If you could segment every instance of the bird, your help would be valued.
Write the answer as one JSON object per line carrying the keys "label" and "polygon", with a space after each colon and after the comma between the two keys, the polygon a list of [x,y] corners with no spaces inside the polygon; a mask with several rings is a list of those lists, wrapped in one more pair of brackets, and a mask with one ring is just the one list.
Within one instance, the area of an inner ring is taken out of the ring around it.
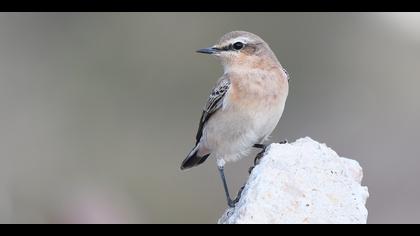
{"label": "bird", "polygon": [[197,50],[196,53],[208,54],[214,56],[221,62],[224,72],[213,88],[202,111],[196,138],[195,146],[181,164],[181,170],[186,170],[204,163],[210,155],[215,158],[225,192],[228,206],[233,208],[239,200],[240,192],[235,200],[231,198],[225,175],[224,168],[226,163],[237,161],[247,156],[253,148],[259,148],[264,150],[268,146],[264,144],[275,129],[282,116],[289,91],[289,76],[268,44],[261,38],[255,34],[244,31],[233,31],[223,35],[215,45]]}

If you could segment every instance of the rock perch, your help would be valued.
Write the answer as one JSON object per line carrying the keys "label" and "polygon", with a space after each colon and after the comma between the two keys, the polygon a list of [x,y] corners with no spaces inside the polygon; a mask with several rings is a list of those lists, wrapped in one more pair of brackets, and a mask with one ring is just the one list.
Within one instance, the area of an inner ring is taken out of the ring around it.
{"label": "rock perch", "polygon": [[366,201],[369,196],[367,187],[360,186],[363,175],[361,166],[356,161],[338,156],[336,152],[329,148],[325,144],[321,144],[307,137],[290,144],[274,144],[270,145],[260,163],[253,170],[243,191],[242,196],[235,208],[227,209],[217,223],[228,224],[291,223],[296,224],[305,223],[314,224],[318,223],[357,224],[366,224],[368,212],[365,206]]}

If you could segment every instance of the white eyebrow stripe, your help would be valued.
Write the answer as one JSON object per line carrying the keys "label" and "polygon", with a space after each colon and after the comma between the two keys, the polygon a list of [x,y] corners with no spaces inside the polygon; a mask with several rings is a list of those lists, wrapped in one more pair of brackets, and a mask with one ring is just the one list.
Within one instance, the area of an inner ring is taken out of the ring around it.
{"label": "white eyebrow stripe", "polygon": [[234,38],[228,41],[228,44],[232,44],[237,42],[239,41],[243,43],[249,43],[250,41],[250,39],[246,37],[241,36],[241,37]]}

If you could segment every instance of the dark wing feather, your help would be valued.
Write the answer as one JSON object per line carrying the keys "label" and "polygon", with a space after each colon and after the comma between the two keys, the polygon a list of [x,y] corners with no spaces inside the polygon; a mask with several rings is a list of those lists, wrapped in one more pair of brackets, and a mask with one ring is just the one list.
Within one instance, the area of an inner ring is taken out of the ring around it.
{"label": "dark wing feather", "polygon": [[196,145],[199,143],[202,136],[204,127],[207,122],[214,113],[222,107],[224,98],[230,87],[231,83],[228,78],[222,77],[218,82],[217,84],[213,89],[203,110],[199,125],[199,128],[196,137]]}

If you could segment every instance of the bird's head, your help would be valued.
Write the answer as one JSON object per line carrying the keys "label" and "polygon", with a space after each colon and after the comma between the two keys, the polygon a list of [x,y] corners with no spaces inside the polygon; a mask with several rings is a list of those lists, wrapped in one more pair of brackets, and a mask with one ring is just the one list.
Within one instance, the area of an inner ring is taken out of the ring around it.
{"label": "bird's head", "polygon": [[266,42],[256,35],[245,31],[233,31],[222,36],[218,43],[210,47],[197,50],[198,53],[210,54],[215,56],[221,60],[222,64],[226,69],[237,66],[256,67],[260,67],[278,65],[279,63],[276,57]]}

